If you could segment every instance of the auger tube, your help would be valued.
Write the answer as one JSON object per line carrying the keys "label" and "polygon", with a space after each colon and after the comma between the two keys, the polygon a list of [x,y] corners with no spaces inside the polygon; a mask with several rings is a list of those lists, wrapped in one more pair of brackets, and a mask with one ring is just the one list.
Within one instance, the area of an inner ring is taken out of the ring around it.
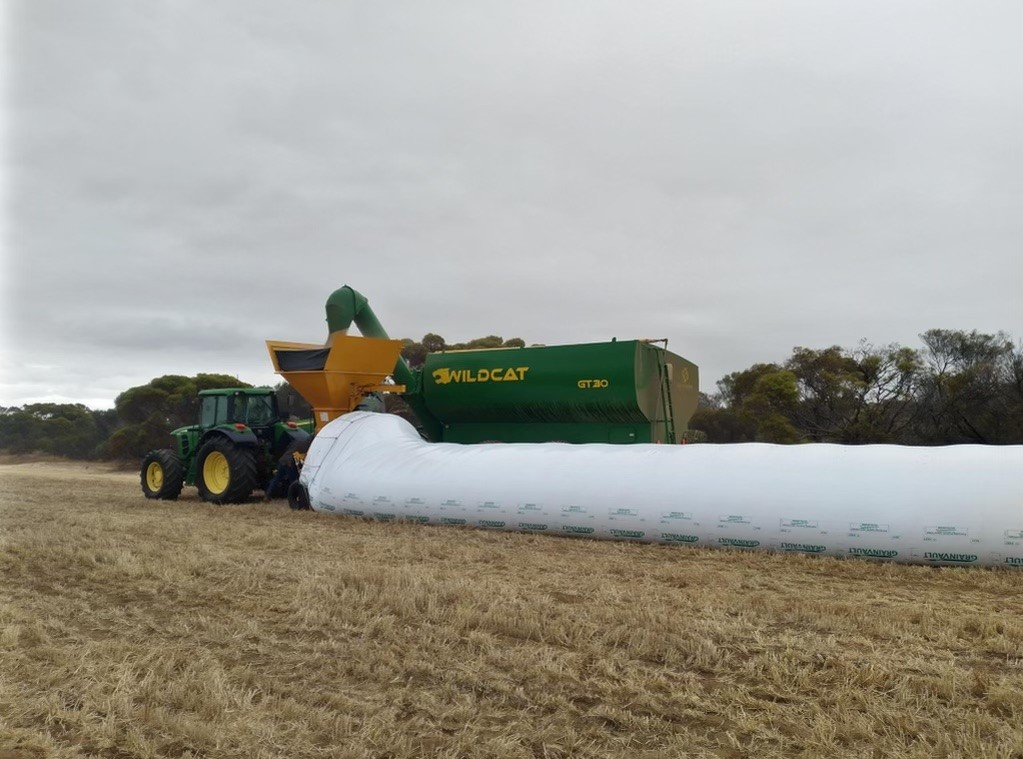
{"label": "auger tube", "polygon": [[372,518],[629,541],[860,558],[942,566],[1023,567],[1023,446],[951,446],[939,447],[735,444],[731,445],[488,444],[466,445],[424,442],[409,423],[394,415],[353,412],[331,422],[318,433],[307,455],[300,480],[313,510]]}
{"label": "auger tube", "polygon": [[[389,339],[389,336],[371,308],[366,297],[351,287],[346,285],[333,292],[326,301],[325,308],[329,334],[341,333],[345,335],[353,323],[364,337]],[[402,397],[416,415],[426,436],[432,441],[441,440],[441,424],[428,409],[420,391],[420,376],[411,369],[403,357],[399,356],[394,369],[393,377],[396,382],[407,387]]]}

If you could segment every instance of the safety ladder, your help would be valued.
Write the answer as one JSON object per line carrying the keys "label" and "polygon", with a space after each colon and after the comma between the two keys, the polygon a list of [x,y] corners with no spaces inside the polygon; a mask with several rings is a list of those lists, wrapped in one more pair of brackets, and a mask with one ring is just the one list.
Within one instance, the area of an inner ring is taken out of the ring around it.
{"label": "safety ladder", "polygon": [[674,444],[678,442],[676,438],[674,420],[671,389],[671,368],[666,358],[667,350],[667,338],[649,342],[664,342],[664,347],[660,352],[660,359],[658,363],[661,407],[664,411],[665,443]]}

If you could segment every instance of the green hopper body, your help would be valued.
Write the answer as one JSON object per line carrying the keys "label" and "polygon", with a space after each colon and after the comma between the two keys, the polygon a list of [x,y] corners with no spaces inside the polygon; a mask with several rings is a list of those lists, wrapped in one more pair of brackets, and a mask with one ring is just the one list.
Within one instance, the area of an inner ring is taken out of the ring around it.
{"label": "green hopper body", "polygon": [[572,443],[681,443],[688,421],[696,409],[698,394],[698,369],[695,364],[652,343],[636,340],[569,345],[429,353],[422,371],[421,391],[426,407],[441,424],[443,441],[461,443],[562,441]]}

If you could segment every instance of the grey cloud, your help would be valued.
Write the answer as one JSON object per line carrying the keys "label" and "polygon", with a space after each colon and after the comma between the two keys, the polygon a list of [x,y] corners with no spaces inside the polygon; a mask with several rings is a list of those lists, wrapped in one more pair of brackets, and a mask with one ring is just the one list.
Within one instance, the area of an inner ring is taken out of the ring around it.
{"label": "grey cloud", "polygon": [[[126,373],[96,380],[108,386],[130,375],[142,355],[156,376],[215,359],[259,378],[269,374],[261,339],[323,339],[322,301],[347,281],[367,293],[392,335],[418,337],[431,330],[457,341],[489,332],[549,343],[660,335],[703,368],[704,383],[760,360],[781,360],[794,345],[915,342],[917,333],[934,326],[1019,330],[1023,183],[1020,6],[1007,2],[846,5],[802,2],[504,4],[174,3],[89,5],[46,0],[14,5],[11,62],[9,247],[1,315],[9,352],[58,366],[69,326],[47,314],[76,314],[75,340],[125,358]],[[26,397],[21,383],[0,396]]]}

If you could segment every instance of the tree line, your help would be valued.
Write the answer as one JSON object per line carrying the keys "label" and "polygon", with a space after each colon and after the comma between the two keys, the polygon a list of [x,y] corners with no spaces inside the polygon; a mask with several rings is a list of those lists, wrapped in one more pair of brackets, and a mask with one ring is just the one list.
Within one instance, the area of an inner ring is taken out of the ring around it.
{"label": "tree line", "polygon": [[[198,394],[200,390],[229,387],[252,387],[249,383],[225,374],[199,374],[193,377],[167,375],[153,379],[150,383],[128,389],[116,398],[114,408],[109,410],[92,410],[81,404],[36,403],[20,407],[0,407],[0,449],[13,453],[43,453],[77,459],[140,459],[151,449],[170,447],[170,430],[197,423],[198,415]],[[311,409],[290,385],[281,383],[275,387],[279,407],[297,418],[310,417]]]}
{"label": "tree line", "polygon": [[[879,347],[864,343],[850,349],[834,346],[822,349],[798,348],[782,363],[758,363],[720,379],[715,394],[701,393],[700,406],[688,425],[698,439],[716,443],[760,441],[778,443],[829,442],[850,444],[881,443],[932,445],[965,443],[1023,444],[1023,344],[1015,344],[1007,335],[935,329],[921,335],[922,347],[917,349],[891,344]],[[150,450],[169,446],[169,430],[197,422],[199,390],[250,385],[226,374],[199,374],[193,377],[167,375],[119,394],[112,410],[92,410],[81,404],[39,403],[16,407],[0,407],[0,450],[16,453],[38,452],[77,459],[139,459]],[[443,350],[526,346],[520,338],[505,339],[493,335],[449,346],[441,336],[429,332],[421,341],[404,340],[402,354],[413,367],[421,367],[428,353]],[[311,409],[290,385],[282,382],[275,387],[279,406],[293,418],[309,417]],[[407,413],[400,398],[388,399],[388,411]]]}
{"label": "tree line", "polygon": [[443,337],[434,333],[428,333],[419,341],[414,341],[408,338],[404,339],[401,354],[412,368],[420,368],[424,365],[427,354],[447,350],[466,350],[504,348],[521,348],[526,346],[525,341],[520,338],[511,338],[506,340],[500,336],[492,335],[471,340],[463,343],[447,344]]}
{"label": "tree line", "polygon": [[922,348],[914,349],[894,344],[878,347],[863,343],[851,350],[835,346],[823,349],[796,348],[784,363],[760,363],[730,374],[717,383],[717,394],[701,396],[701,405],[688,426],[705,434],[707,441],[723,443],[756,441],[780,443],[825,442],[852,444],[879,443],[930,445],[970,443],[989,444],[1023,444],[1023,344],[1015,344],[1005,333],[987,334],[971,331],[934,329],[921,334]]}

